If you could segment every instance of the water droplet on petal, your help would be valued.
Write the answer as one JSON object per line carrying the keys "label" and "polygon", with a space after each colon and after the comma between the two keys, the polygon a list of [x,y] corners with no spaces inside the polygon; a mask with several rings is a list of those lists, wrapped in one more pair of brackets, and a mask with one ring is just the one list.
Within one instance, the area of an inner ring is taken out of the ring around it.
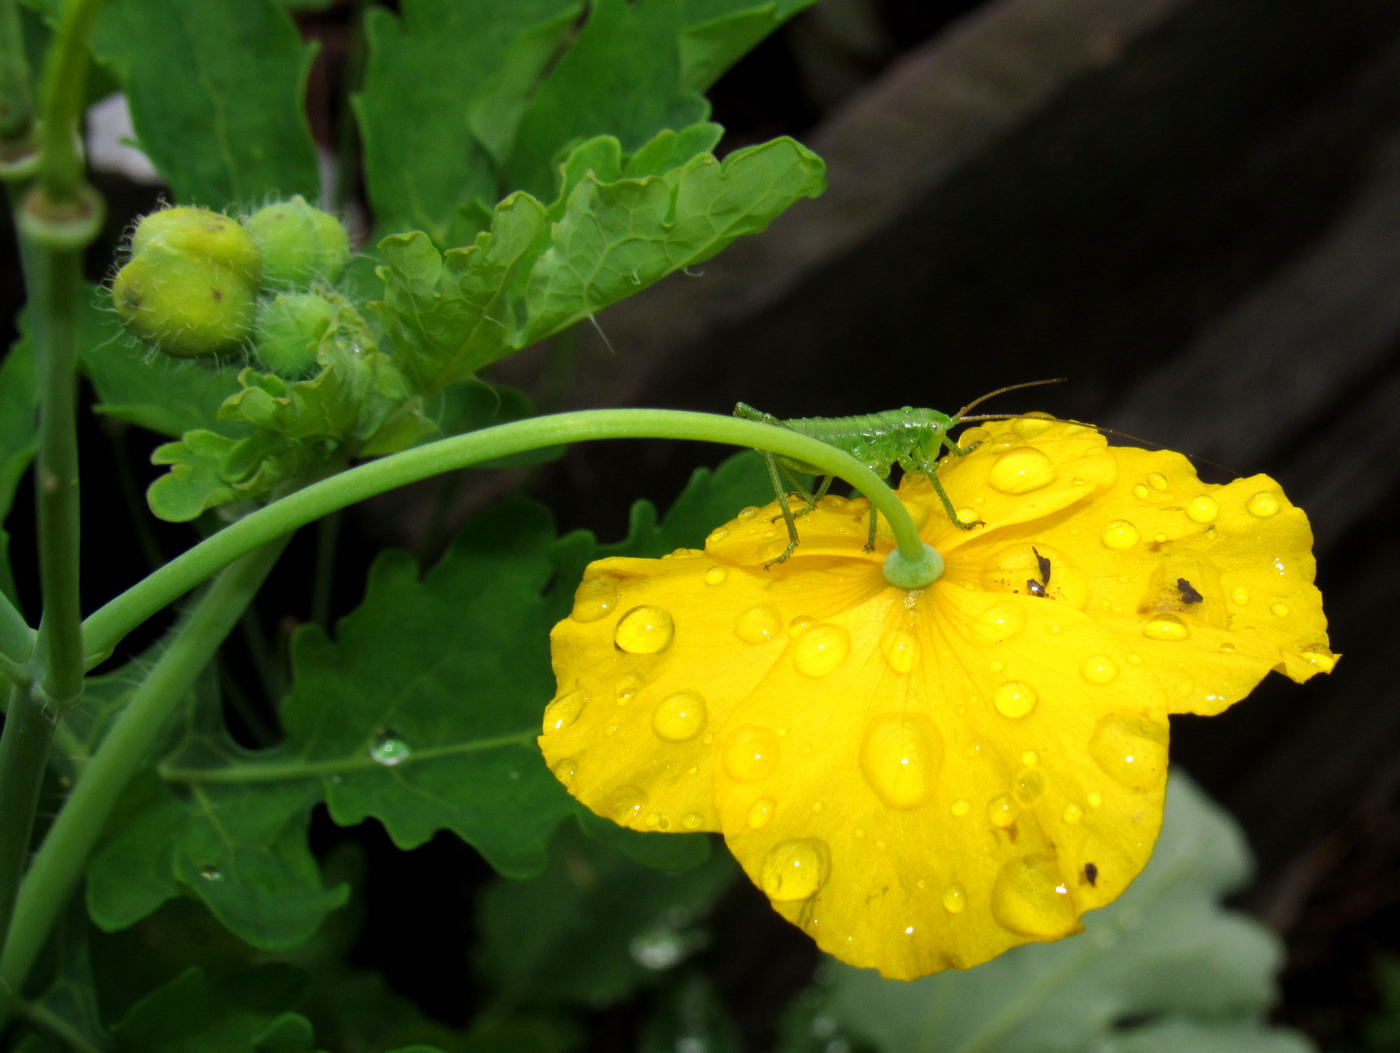
{"label": "water droplet on petal", "polygon": [[1026,613],[1023,607],[1017,604],[1003,603],[989,608],[978,615],[972,626],[974,635],[983,642],[1004,642],[1017,636],[1024,631],[1027,621]]}
{"label": "water droplet on petal", "polygon": [[701,695],[692,691],[682,691],[666,696],[658,705],[653,716],[653,728],[658,737],[671,742],[682,742],[695,737],[704,728],[707,718],[706,702]]}
{"label": "water droplet on petal", "polygon": [[962,912],[966,906],[966,894],[961,886],[955,884],[950,886],[945,890],[941,900],[943,908],[950,914],[956,915]]}
{"label": "water droplet on petal", "polygon": [[1178,617],[1172,614],[1161,614],[1150,619],[1144,623],[1142,629],[1143,635],[1153,639],[1167,641],[1180,641],[1188,638],[1190,634],[1188,626]]}
{"label": "water droplet on petal", "polygon": [[626,705],[636,694],[643,684],[642,678],[629,673],[618,681],[615,690],[615,696],[618,705]]}
{"label": "water droplet on petal", "polygon": [[1095,808],[1101,807],[1103,801],[1102,794],[1096,791],[1092,791],[1086,797],[1086,801],[1090,807]]}
{"label": "water droplet on petal", "polygon": [[730,776],[739,782],[751,782],[763,779],[772,773],[777,763],[779,747],[777,737],[768,729],[752,725],[748,725],[737,729],[729,734],[723,750],[724,767]]}
{"label": "water droplet on petal", "polygon": [[1128,712],[1117,712],[1101,718],[1091,736],[1089,746],[1091,755],[1102,769],[1118,783],[1130,789],[1144,791],[1160,786],[1167,770],[1168,730],[1165,719],[1155,720],[1147,716]]}
{"label": "water droplet on petal", "polygon": [[965,524],[971,524],[977,522],[978,517],[976,511],[970,507],[963,507],[956,510],[956,517],[959,522]]}
{"label": "water droplet on petal", "polygon": [[1083,817],[1083,810],[1078,804],[1071,802],[1066,805],[1062,813],[1062,818],[1065,823],[1071,825],[1079,823]]}
{"label": "water droplet on petal", "polygon": [[577,761],[573,758],[563,758],[551,767],[551,771],[560,782],[566,786],[570,784],[577,773],[578,769]]}
{"label": "water droplet on petal", "polygon": [[1248,604],[1250,600],[1250,593],[1245,587],[1238,587],[1232,590],[1231,597],[1232,602],[1239,606],[1244,606]]}
{"label": "water droplet on petal", "polygon": [[1281,602],[1272,604],[1270,608],[1271,613],[1277,617],[1286,617],[1289,612],[1289,608]]}
{"label": "water droplet on petal", "polygon": [[578,719],[589,696],[581,690],[576,690],[560,696],[549,703],[544,712],[543,723],[543,734],[550,734],[561,730],[571,725]]}
{"label": "water droplet on petal", "polygon": [[778,611],[770,605],[760,605],[748,609],[740,614],[735,621],[734,630],[737,637],[745,643],[758,644],[772,639],[781,632],[782,621]]}
{"label": "water droplet on petal", "polygon": [[788,630],[788,634],[794,638],[800,636],[817,623],[815,619],[806,615],[802,615],[795,618],[789,623]]}
{"label": "water droplet on petal", "polygon": [[1165,491],[1168,487],[1168,483],[1166,477],[1160,473],[1150,473],[1147,477],[1147,481],[1150,487],[1159,491]]}
{"label": "water droplet on petal", "polygon": [[1133,491],[1134,495],[1140,499],[1147,499],[1150,495],[1151,491],[1147,485],[1143,483],[1134,484]]}
{"label": "water droplet on petal", "polygon": [[681,824],[684,829],[688,831],[695,831],[700,829],[704,822],[703,816],[698,813],[691,812],[686,814],[682,817]]}
{"label": "water droplet on petal", "polygon": [[1011,931],[1038,939],[1054,939],[1068,935],[1077,929],[1077,917],[1064,880],[1053,860],[1044,856],[1030,855],[1008,861],[999,870],[993,888],[991,902],[992,913],[998,922]]}
{"label": "water droplet on petal", "polygon": [[897,810],[908,810],[924,804],[933,793],[942,762],[943,746],[941,737],[928,717],[914,713],[887,713],[871,719],[867,724],[859,749],[859,764],[866,781],[885,804]]}
{"label": "water droplet on petal", "polygon": [[370,744],[369,753],[372,760],[386,766],[394,766],[406,760],[412,752],[409,746],[392,731],[381,730]]}
{"label": "water droplet on petal", "polygon": [[1027,716],[1034,708],[1038,700],[1037,694],[1031,686],[1021,681],[1009,681],[1000,685],[994,692],[993,703],[998,712],[1009,718],[1017,719]]}
{"label": "water droplet on petal", "polygon": [[666,649],[672,642],[674,635],[674,624],[671,614],[663,608],[648,605],[632,608],[620,618],[614,633],[614,643],[619,650],[631,654],[656,654]]}
{"label": "water droplet on petal", "polygon": [[616,588],[610,580],[603,578],[585,579],[576,591],[570,617],[576,622],[589,623],[603,618],[615,608],[618,598]]}
{"label": "water droplet on petal", "polygon": [[883,656],[891,669],[897,673],[906,674],[913,668],[917,654],[917,640],[912,634],[902,629],[888,634],[883,638],[881,646]]}
{"label": "water droplet on petal", "polygon": [[987,818],[993,827],[1004,829],[1011,826],[1015,822],[1017,814],[1017,806],[1009,795],[1000,795],[990,800],[987,807]]}
{"label": "water droplet on petal", "polygon": [[746,817],[746,822],[750,829],[760,829],[767,825],[774,814],[775,802],[770,798],[760,798],[751,805]]}
{"label": "water droplet on petal", "polygon": [[793,643],[794,663],[799,673],[812,678],[824,677],[836,669],[845,659],[849,652],[849,636],[843,627],[828,623],[813,626]]}
{"label": "water droplet on petal", "polygon": [[729,531],[725,528],[719,528],[711,532],[706,541],[707,546],[713,543],[717,543],[726,539],[729,535]]}
{"label": "water droplet on petal", "polygon": [[765,857],[760,868],[760,887],[774,902],[790,902],[808,899],[817,893],[825,882],[830,866],[829,849],[824,841],[815,838],[784,841],[774,846]]}
{"label": "water droplet on petal", "polygon": [[630,786],[624,786],[615,791],[606,798],[602,805],[602,813],[620,824],[625,825],[641,814],[647,803],[647,797],[641,790]]}
{"label": "water droplet on petal", "polygon": [[750,506],[741,510],[738,514],[737,518],[741,520],[749,520],[756,516],[759,511],[757,507]]}
{"label": "water droplet on petal", "polygon": [[1081,676],[1091,684],[1106,684],[1111,682],[1119,676],[1119,668],[1117,664],[1111,657],[1104,655],[1095,655],[1087,658],[1080,665]]}
{"label": "water droplet on petal", "polygon": [[1116,550],[1126,550],[1136,545],[1140,539],[1140,535],[1136,527],[1129,521],[1120,519],[1112,521],[1106,526],[1101,535],[1101,541],[1106,547]]}
{"label": "water droplet on petal", "polygon": [[1007,494],[1018,495],[1032,492],[1051,484],[1057,478],[1054,465],[1045,453],[1035,447],[1024,446],[1014,448],[1001,455],[993,465],[989,474],[988,481],[993,488]]}
{"label": "water droplet on petal", "polygon": [[710,568],[706,573],[704,579],[706,584],[710,586],[716,586],[722,584],[727,578],[727,571],[725,567],[716,566]]}
{"label": "water droplet on petal", "polygon": [[964,799],[958,799],[951,805],[950,810],[951,814],[956,817],[962,817],[967,815],[970,811],[971,807],[969,802]]}
{"label": "water droplet on petal", "polygon": [[1269,491],[1258,491],[1246,501],[1246,509],[1250,514],[1260,518],[1267,518],[1277,514],[1280,509],[1280,503],[1276,495]]}
{"label": "water droplet on petal", "polygon": [[1021,760],[1022,764],[1028,767],[1033,767],[1037,765],[1039,760],[1039,756],[1037,752],[1033,750],[1026,750],[1021,755]]}
{"label": "water droplet on petal", "polygon": [[1016,777],[1014,788],[1014,793],[1017,801],[1024,805],[1028,805],[1039,797],[1043,793],[1045,782],[1040,772],[1032,769],[1023,769]]}
{"label": "water droplet on petal", "polygon": [[1187,503],[1185,511],[1188,517],[1195,522],[1204,524],[1214,521],[1218,514],[1218,503],[1208,495],[1199,495]]}

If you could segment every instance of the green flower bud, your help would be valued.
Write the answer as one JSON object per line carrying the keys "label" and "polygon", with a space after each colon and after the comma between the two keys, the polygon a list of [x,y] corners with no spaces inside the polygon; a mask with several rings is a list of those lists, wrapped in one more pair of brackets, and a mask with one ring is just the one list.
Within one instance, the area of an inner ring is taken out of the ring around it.
{"label": "green flower bud", "polygon": [[176,254],[189,254],[219,265],[242,277],[249,284],[256,285],[261,278],[262,264],[257,246],[245,230],[233,218],[202,208],[182,206],[168,208],[148,215],[141,220],[131,240],[131,252],[134,258],[151,248],[162,247]]}
{"label": "green flower bud", "polygon": [[164,245],[148,244],[117,273],[111,290],[117,313],[130,332],[165,353],[177,357],[200,357],[234,350],[248,337],[255,307],[255,288],[241,275],[219,263],[191,253],[173,251]]}
{"label": "green flower bud", "polygon": [[287,287],[304,287],[313,280],[333,282],[340,276],[350,256],[348,233],[336,217],[310,205],[299,195],[288,200],[264,207],[242,222],[263,256],[264,280],[271,285]]}
{"label": "green flower bud", "polygon": [[317,351],[335,323],[339,308],[321,295],[287,293],[259,303],[256,314],[255,354],[262,365],[271,372],[288,377],[302,376],[317,365]]}

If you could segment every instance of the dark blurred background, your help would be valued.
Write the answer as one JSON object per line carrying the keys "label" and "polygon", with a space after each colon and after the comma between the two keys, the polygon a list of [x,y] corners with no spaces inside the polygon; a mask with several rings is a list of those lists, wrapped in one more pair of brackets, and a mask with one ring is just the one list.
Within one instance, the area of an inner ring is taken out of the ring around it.
{"label": "dark blurred background", "polygon": [[[1241,820],[1258,859],[1258,880],[1238,901],[1277,930],[1289,948],[1279,1018],[1333,1047],[1380,1006],[1375,963],[1400,951],[1400,679],[1391,667],[1400,619],[1400,355],[1400,5],[1391,0],[824,0],[758,49],[717,85],[711,97],[729,149],[784,133],[800,138],[829,162],[831,190],[689,275],[676,275],[572,334],[509,360],[492,378],[527,389],[543,409],[643,405],[726,412],[740,399],[781,416],[841,415],[915,404],[951,411],[988,390],[1023,381],[1063,376],[1065,384],[1009,395],[987,409],[1042,410],[1102,424],[1191,455],[1207,478],[1269,472],[1311,516],[1334,649],[1347,655],[1334,674],[1298,687],[1278,678],[1217,719],[1177,718],[1173,757]],[[717,448],[660,443],[583,444],[532,478],[532,489],[556,509],[561,526],[621,538],[634,498],[668,504],[694,467],[726,456]],[[721,908],[713,954],[723,992],[741,1020],[773,1014],[809,974],[817,955],[746,886]],[[300,16],[322,47],[312,78],[312,115],[329,140],[338,121],[353,2]],[[441,838],[397,863],[429,904],[446,888],[469,909],[463,881],[487,876],[466,846]],[[437,1011],[447,1016],[469,978],[458,954],[449,970],[433,957],[389,972],[408,991],[439,983]],[[158,190],[103,179],[114,217],[112,240],[93,258],[100,278],[125,217],[152,208]],[[370,889],[368,907],[390,904],[386,949],[417,924],[398,888]],[[388,542],[415,544],[401,499],[363,519]],[[346,548],[343,608],[357,601],[369,552]],[[506,482],[500,472],[465,493],[458,512],[480,506]],[[151,443],[121,438],[139,462]]]}

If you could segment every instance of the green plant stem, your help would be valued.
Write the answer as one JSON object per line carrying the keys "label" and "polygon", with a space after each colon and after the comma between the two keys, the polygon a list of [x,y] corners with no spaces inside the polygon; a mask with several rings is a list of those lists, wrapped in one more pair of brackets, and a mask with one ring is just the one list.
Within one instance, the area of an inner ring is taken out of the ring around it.
{"label": "green plant stem", "polygon": [[89,37],[105,0],[69,0],[64,6],[54,42],[48,54],[41,100],[41,155],[38,179],[49,202],[57,204],[75,199],[84,185],[83,162],[76,144],[76,134],[84,100]]}
{"label": "green plant stem", "polygon": [[17,0],[0,0],[0,140],[11,143],[26,140],[32,128],[34,115],[30,84],[31,75],[25,48]]}
{"label": "green plant stem", "polygon": [[32,829],[54,733],[54,723],[28,684],[11,689],[3,736],[0,740],[0,946],[4,941],[13,919],[16,896],[28,857]]}
{"label": "green plant stem", "polygon": [[46,836],[20,887],[14,920],[0,956],[0,1029],[12,1014],[32,966],[56,919],[80,878],[86,860],[129,779],[150,759],[156,741],[200,674],[215,655],[272,568],[286,543],[280,540],[245,554],[216,578],[173,630],[165,649],[131,697],[76,782],[69,797]]}
{"label": "green plant stem", "polygon": [[923,558],[925,548],[911,517],[893,491],[862,463],[835,447],[788,430],[732,417],[685,411],[644,409],[578,411],[518,421],[438,441],[360,465],[288,495],[230,525],[183,553],[92,614],[84,624],[84,642],[90,664],[102,661],[128,632],[242,554],[326,514],[364,499],[449,470],[542,447],[572,442],[624,438],[650,438],[707,441],[766,450],[804,462],[845,480],[866,495],[891,524],[900,552],[912,561]]}
{"label": "green plant stem", "polygon": [[25,254],[40,383],[39,446],[35,472],[38,518],[39,569],[43,608],[36,645],[43,672],[39,687],[47,702],[60,714],[81,695],[83,666],[79,580],[80,503],[76,424],[77,317],[80,306],[81,277],[78,254],[31,244]]}

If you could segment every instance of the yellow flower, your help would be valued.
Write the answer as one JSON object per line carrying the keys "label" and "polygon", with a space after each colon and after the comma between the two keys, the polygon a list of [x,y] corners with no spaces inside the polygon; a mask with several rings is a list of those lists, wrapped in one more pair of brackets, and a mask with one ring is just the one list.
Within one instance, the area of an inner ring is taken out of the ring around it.
{"label": "yellow flower", "polygon": [[907,477],[898,494],[948,566],[942,578],[920,591],[892,588],[881,573],[892,540],[883,525],[874,552],[865,552],[868,504],[831,497],[799,521],[801,543],[789,561],[764,568],[787,543],[775,506],[748,510],[710,535],[705,550],[681,550],[663,559],[607,558],[588,567],[571,613],[551,634],[558,693],[547,709],[540,743],[550,767],[576,797],[600,814],[639,830],[717,831],[775,908],[836,957],[901,979],[975,965],[1023,942],[1059,939],[1080,930],[1080,914],[1113,901],[1145,865],[1159,830],[1166,775],[1169,713],[1215,714],[1242,697],[1272,668],[1300,681],[1332,667],[1306,518],[1267,476],[1205,485],[1181,454],[1111,446],[1092,428],[1033,416],[972,429],[961,440],[972,452],[945,460],[938,475],[969,531],[951,525],[927,478]]}

